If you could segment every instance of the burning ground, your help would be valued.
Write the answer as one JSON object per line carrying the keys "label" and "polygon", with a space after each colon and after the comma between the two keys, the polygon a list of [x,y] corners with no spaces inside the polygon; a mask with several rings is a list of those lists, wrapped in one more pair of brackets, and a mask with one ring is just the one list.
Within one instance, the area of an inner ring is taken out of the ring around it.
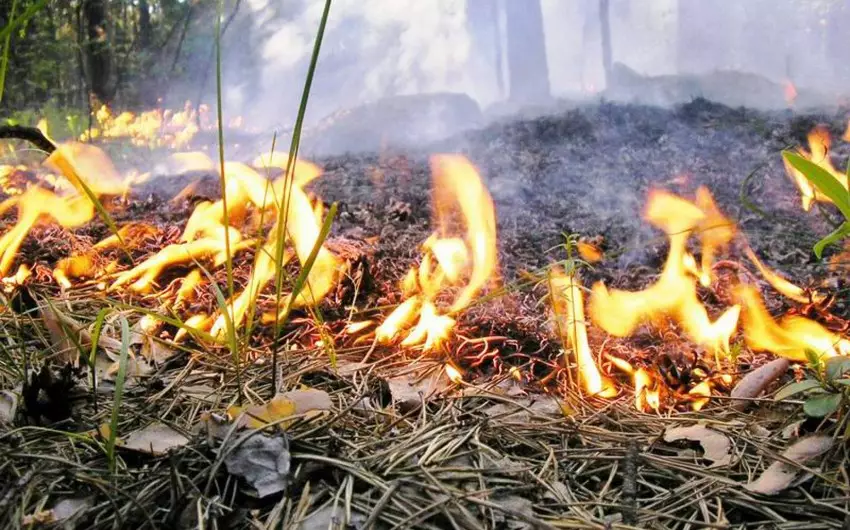
{"label": "burning ground", "polygon": [[[847,116],[791,116],[728,109],[700,100],[673,110],[601,104],[553,116],[505,122],[421,149],[311,159],[298,165],[291,188],[267,186],[259,168],[283,162],[270,158],[226,167],[230,218],[217,202],[221,196],[214,165],[201,157],[169,158],[159,176],[138,175],[127,193],[99,153],[63,146],[50,159],[80,197],[71,213],[62,215],[49,197],[29,191],[4,204],[7,212],[41,211],[59,222],[36,223],[19,248],[4,253],[9,302],[3,321],[10,345],[4,370],[10,423],[2,441],[4,474],[10,484],[0,501],[8,525],[58,518],[62,508],[91,526],[196,524],[199,518],[223,525],[323,528],[335,517],[356,527],[726,527],[740,523],[838,528],[846,518],[845,417],[802,421],[799,404],[776,403],[766,394],[750,402],[729,399],[741,377],[777,356],[806,361],[806,350],[847,355],[845,274],[838,254],[818,262],[811,247],[832,228],[828,217],[801,208],[801,192],[787,176],[780,150],[799,142],[817,158],[822,132],[807,146],[807,134],[822,122],[830,126],[836,168],[846,162],[841,138]],[[305,292],[276,301],[271,289],[276,261],[286,260],[286,277],[297,278],[304,262],[314,261]],[[221,251],[232,252],[235,301],[229,319],[222,316],[211,279],[224,297],[229,292]],[[228,322],[254,322],[250,341],[239,347],[238,370],[227,344]],[[62,369],[62,360],[92,351],[98,387],[93,389],[88,368]],[[120,229],[118,241],[86,196],[101,196]],[[39,176],[29,169],[6,174],[22,190]],[[317,246],[332,203],[338,210],[328,241]],[[275,358],[270,355],[276,313],[284,328]],[[769,386],[770,393],[803,369],[796,365]],[[17,397],[23,369],[38,374]],[[778,461],[778,455],[801,438],[804,448]],[[122,400],[115,399],[116,378],[126,372]],[[114,409],[119,411],[116,433],[109,426]],[[29,192],[35,199],[28,211],[21,205]],[[180,261],[160,272],[151,265]]]}

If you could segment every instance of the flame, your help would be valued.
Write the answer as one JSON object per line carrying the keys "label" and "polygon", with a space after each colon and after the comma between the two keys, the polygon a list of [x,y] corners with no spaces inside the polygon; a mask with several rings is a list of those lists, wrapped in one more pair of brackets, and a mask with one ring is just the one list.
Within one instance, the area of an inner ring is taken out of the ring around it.
{"label": "flame", "polygon": [[451,364],[447,363],[445,366],[445,372],[450,381],[456,384],[461,384],[463,381],[463,375],[461,371],[457,368]]}
{"label": "flame", "polygon": [[[846,189],[848,189],[848,178],[846,174],[837,170],[833,165],[829,156],[831,141],[829,132],[825,126],[817,126],[810,131],[807,138],[809,146],[809,151],[799,148],[798,153],[805,158],[816,164],[829,173]],[[814,202],[832,203],[831,199],[819,192],[815,186],[809,182],[803,174],[786,161],[784,161],[786,172],[799,189],[801,193],[802,209],[809,212]]]}
{"label": "flame", "polygon": [[550,290],[554,312],[554,316],[559,333],[565,338],[574,351],[579,372],[579,378],[584,388],[589,394],[607,398],[614,397],[617,393],[616,389],[611,382],[602,376],[591,353],[587,336],[587,324],[584,317],[584,304],[582,294],[577,280],[572,276],[566,276],[558,270],[554,270],[550,278]]}
{"label": "flame", "polygon": [[736,298],[743,309],[742,316],[744,335],[748,347],[755,351],[765,351],[797,361],[806,361],[806,351],[812,351],[816,354],[829,357],[850,354],[850,341],[828,330],[815,321],[799,316],[787,316],[777,323],[767,311],[757,290],[753,286],[739,285],[734,290]]}
{"label": "flame", "polygon": [[[376,340],[381,343],[390,343],[407,333],[400,342],[404,346],[422,345],[425,351],[434,350],[447,339],[455,324],[453,316],[467,307],[475,297],[495,275],[497,267],[495,213],[492,200],[473,165],[465,157],[454,155],[432,156],[431,165],[434,181],[434,201],[436,230],[423,244],[424,253],[419,266],[410,270],[401,282],[401,288],[406,300],[393,311],[376,330]],[[435,300],[449,287],[463,284],[446,311],[442,314]],[[463,237],[456,234],[458,223],[466,227]]]}
{"label": "flame", "polygon": [[817,293],[809,294],[803,289],[784,278],[777,273],[766,266],[755,254],[751,248],[747,247],[744,252],[754,264],[762,275],[774,289],[788,298],[800,303],[821,302],[826,298],[823,294]]}
{"label": "flame", "polygon": [[[694,274],[696,267],[695,259],[685,249],[691,231],[699,228],[705,251],[712,256],[716,248],[727,243],[735,231],[714,207],[706,189],[698,200],[702,207],[666,192],[658,191],[651,192],[645,216],[647,220],[667,233],[670,243],[668,258],[658,281],[643,291],[631,292],[607,288],[601,281],[593,286],[590,302],[591,320],[612,335],[623,337],[632,335],[638,326],[645,322],[655,322],[664,317],[671,318],[680,324],[692,340],[716,353],[729,351],[729,341],[736,328],[740,310],[738,306],[731,307],[712,323],[705,308],[698,298]],[[698,276],[707,277],[711,257],[708,258]]]}
{"label": "flame", "polygon": [[201,129],[200,125],[210,127],[204,123],[207,112],[206,106],[202,105],[197,111],[189,101],[185,103],[183,110],[179,111],[156,109],[137,114],[125,111],[115,116],[105,104],[95,112],[96,125],[80,135],[80,141],[88,141],[95,138],[129,138],[132,144],[139,146],[147,146],[180,148],[188,144]]}
{"label": "flame", "polygon": [[635,403],[635,407],[639,410],[645,411],[649,410],[658,411],[660,408],[661,402],[660,391],[657,382],[649,372],[643,368],[638,368],[634,373]]}
{"label": "flame", "polygon": [[789,107],[793,107],[795,103],[798,96],[798,92],[793,82],[789,80],[785,80],[783,84],[783,92],[786,103]]}
{"label": "flame", "polygon": [[695,411],[700,411],[710,400],[712,387],[709,381],[702,381],[689,390],[688,394],[695,397],[692,403],[692,409]]}

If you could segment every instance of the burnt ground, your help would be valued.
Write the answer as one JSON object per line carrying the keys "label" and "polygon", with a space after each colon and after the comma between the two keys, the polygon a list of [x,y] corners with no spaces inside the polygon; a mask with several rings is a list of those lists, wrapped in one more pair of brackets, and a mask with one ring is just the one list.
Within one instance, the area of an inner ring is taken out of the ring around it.
{"label": "burnt ground", "polygon": [[[328,203],[340,204],[330,243],[334,249],[360,259],[356,271],[375,282],[363,300],[366,308],[398,302],[395,282],[419,256],[419,245],[431,231],[429,154],[441,152],[462,152],[479,167],[496,205],[501,269],[504,284],[513,285],[526,272],[563,258],[564,234],[603,236],[606,259],[584,275],[623,288],[643,288],[659,272],[667,251],[662,236],[639,218],[649,189],[658,186],[691,198],[698,185],[708,186],[723,212],[737,221],[754,249],[768,264],[807,286],[827,285],[840,295],[834,311],[846,317],[846,271],[832,270],[811,255],[811,246],[831,228],[823,214],[801,212],[797,191],[785,175],[780,156],[781,148],[801,142],[814,123],[828,123],[834,136],[836,167],[845,167],[847,151],[838,140],[846,127],[846,114],[769,113],[729,108],[697,100],[674,109],[608,104],[578,108],[553,116],[505,121],[415,150],[352,154],[314,159],[326,172],[311,188]],[[363,428],[385,433],[384,414],[317,427],[303,425],[289,433],[316,489],[308,513],[355,482],[354,512],[368,514],[379,505],[387,513],[375,522],[392,526],[466,527],[464,510],[489,510],[489,528],[514,528],[513,523],[564,522],[580,529],[627,523],[640,527],[700,527],[699,522],[753,523],[766,528],[817,517],[822,528],[838,528],[847,510],[841,491],[818,484],[757,506],[738,486],[760,466],[763,452],[746,453],[764,446],[780,451],[784,440],[739,434],[736,442],[747,456],[726,472],[711,474],[668,446],[657,448],[658,435],[669,423],[634,413],[627,395],[601,416],[586,404],[576,405],[575,418],[558,425],[528,421],[521,426],[478,419],[482,407],[448,401],[433,405],[429,423],[401,411],[390,424],[396,439],[363,443],[384,447],[383,452],[354,447],[337,436],[356,439]],[[290,502],[285,518],[267,503],[241,500],[244,493],[196,454],[182,463],[159,459],[149,472],[127,470],[134,479],[149,481],[133,502],[120,501],[121,517],[167,527],[176,523],[173,516],[154,511],[143,516],[145,503],[157,502],[181,511],[181,519],[200,502],[207,502],[208,517],[243,528],[251,518],[293,522],[291,513],[305,489],[303,473],[280,502]],[[551,340],[538,290],[528,288],[470,310],[462,322],[465,335],[504,335],[499,354],[520,364],[531,356],[556,365],[558,347]],[[496,497],[508,495],[514,506],[498,518],[490,505],[456,503],[410,520],[403,516],[406,504],[380,504],[387,485],[397,480],[398,496],[422,502],[407,481],[423,466],[392,455],[423,456],[416,446],[416,431],[449,444],[430,472],[440,477],[424,497],[437,504],[452,478],[439,474],[477,471]],[[135,258],[176,239],[192,202],[175,206],[167,201],[195,177],[165,176],[139,187],[129,206],[115,211],[115,221],[153,220],[162,230]],[[314,351],[308,361],[286,360],[282,386],[305,384],[332,389],[336,406],[348,411],[357,404],[350,380],[325,372],[326,360]],[[49,262],[106,236],[106,228],[94,222],[71,237],[65,231],[44,226],[23,245],[23,255]],[[754,423],[778,432],[790,422],[788,412],[775,408],[729,418],[722,401],[702,417],[727,421],[722,432],[735,433]],[[556,460],[573,479],[554,480],[546,474],[544,491],[523,485],[527,480],[499,482],[524,465],[542,474],[549,457],[543,447],[558,447]],[[146,404],[129,405],[133,419],[164,417],[190,432],[198,404],[168,405],[163,412],[147,398]],[[345,283],[324,306],[328,320],[343,317],[351,286]],[[160,395],[185,363],[168,364],[154,375],[148,387]],[[179,500],[172,477],[175,464],[187,483],[208,482],[202,495],[188,485],[189,506]],[[85,521],[101,527],[117,524],[106,505],[97,504]],[[50,494],[51,501],[92,486],[90,481],[71,479]],[[9,517],[32,512],[32,500],[9,512],[14,493],[8,488],[0,505]],[[475,443],[440,437],[443,428],[462,438],[471,426],[484,438]],[[205,176],[198,197],[218,198],[215,178]],[[30,475],[10,473],[26,492],[39,486]],[[310,455],[338,456],[341,462],[359,462],[356,472],[336,462],[311,459]],[[237,284],[244,281],[251,253],[237,260]],[[212,483],[226,500],[215,511],[208,490]],[[215,308],[214,297],[209,292],[191,310]],[[485,460],[467,461],[482,445],[494,450]],[[223,378],[221,401],[233,398],[232,380]],[[789,306],[769,293],[768,307],[780,312]],[[678,499],[694,495],[708,505],[681,506]],[[623,458],[624,471],[611,466],[605,455]],[[543,503],[529,522],[525,503]],[[369,392],[385,393],[386,383],[371,381]],[[806,495],[831,499],[812,509]],[[600,333],[590,331],[594,349],[606,340]],[[192,447],[205,456],[210,448],[202,440]],[[356,363],[363,352],[353,348],[346,361]],[[29,462],[17,452],[12,469]],[[244,501],[261,515],[236,509]],[[480,366],[488,378],[494,374],[493,365]],[[95,468],[104,464],[97,456],[89,456]],[[155,298],[136,301],[156,308]],[[40,279],[49,282],[49,269],[44,267]],[[705,506],[724,514],[713,519]],[[392,365],[397,354],[387,352]]]}

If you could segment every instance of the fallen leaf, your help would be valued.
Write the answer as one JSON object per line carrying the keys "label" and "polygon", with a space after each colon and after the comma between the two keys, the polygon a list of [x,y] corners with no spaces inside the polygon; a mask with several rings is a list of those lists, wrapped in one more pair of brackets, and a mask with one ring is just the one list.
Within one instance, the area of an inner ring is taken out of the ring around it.
{"label": "fallen leaf", "polygon": [[730,439],[725,435],[716,431],[699,424],[695,424],[687,427],[678,427],[666,430],[663,437],[665,442],[673,442],[683,440],[699,442],[704,452],[704,457],[712,462],[709,467],[711,468],[729,464],[732,458],[731,451],[732,444]]}
{"label": "fallen leaf", "polygon": [[175,355],[178,352],[172,346],[161,340],[150,336],[145,336],[142,341],[140,353],[146,360],[155,364],[159,364],[163,363]]}
{"label": "fallen leaf", "polygon": [[72,498],[60,500],[50,510],[43,510],[23,517],[22,522],[23,526],[55,524],[70,519],[82,511],[93,505],[93,499],[89,497],[87,498]]}
{"label": "fallen leaf", "polygon": [[294,421],[287,418],[309,416],[311,412],[323,412],[329,410],[333,405],[329,395],[323,391],[315,389],[302,389],[278,394],[274,398],[264,405],[251,406],[246,408],[235,406],[228,408],[228,414],[234,418],[239,418],[240,426],[246,426],[253,429],[260,429],[272,424],[280,425],[283,429],[287,427]]}
{"label": "fallen leaf", "polygon": [[283,491],[287,484],[291,461],[287,444],[283,436],[270,436],[260,433],[255,433],[242,443],[225,458],[224,462],[229,473],[244,478],[257,492],[258,496],[262,498]]}
{"label": "fallen leaf", "polygon": [[517,496],[508,496],[500,498],[494,498],[492,502],[505,510],[494,510],[494,517],[497,522],[504,523],[502,527],[514,530],[526,530],[533,527],[530,522],[521,518],[521,515],[533,520],[533,502],[529,499]]}
{"label": "fallen leaf", "polygon": [[60,362],[66,362],[75,364],[79,353],[77,346],[71,338],[69,333],[74,333],[76,329],[66,321],[66,319],[60,317],[61,313],[49,305],[45,305],[40,309],[41,316],[50,337],[51,347]]}
{"label": "fallen leaf", "polygon": [[428,401],[433,397],[453,387],[449,380],[445,375],[443,370],[432,372],[429,376],[422,379],[415,379],[411,375],[392,378],[387,380],[392,400],[402,408],[407,409],[415,408]]}
{"label": "fallen leaf", "polygon": [[165,424],[159,422],[155,422],[139,430],[133,432],[125,437],[121,446],[126,449],[153,455],[160,456],[165,454],[172,449],[188,444],[189,439],[177,431]]}
{"label": "fallen leaf", "polygon": [[[745,485],[745,490],[766,495],[773,495],[782,491],[791,485],[802,471],[797,465],[788,464],[784,461],[778,460],[770,464],[758,479]],[[801,466],[825,453],[831,448],[833,441],[831,437],[818,435],[802,439],[792,445],[781,454],[783,458]]]}
{"label": "fallen leaf", "polygon": [[346,519],[346,510],[341,506],[327,505],[313,512],[301,521],[296,528],[299,530],[362,530],[368,518],[363,514],[352,510],[350,519]]}
{"label": "fallen leaf", "polygon": [[0,423],[13,423],[16,415],[18,403],[18,395],[11,391],[2,391],[0,394]]}
{"label": "fallen leaf", "polygon": [[485,410],[485,414],[491,417],[498,417],[502,420],[521,423],[544,420],[548,421],[553,416],[569,415],[571,411],[568,405],[548,396],[538,396],[514,400],[509,403],[505,402],[499,403]]}
{"label": "fallen leaf", "polygon": [[790,365],[790,361],[785,358],[778,358],[747,374],[734,388],[730,394],[731,397],[736,399],[732,401],[731,407],[736,410],[742,411],[753,402],[749,400],[757,397],[763,393],[769,385],[782,376],[787,370]]}

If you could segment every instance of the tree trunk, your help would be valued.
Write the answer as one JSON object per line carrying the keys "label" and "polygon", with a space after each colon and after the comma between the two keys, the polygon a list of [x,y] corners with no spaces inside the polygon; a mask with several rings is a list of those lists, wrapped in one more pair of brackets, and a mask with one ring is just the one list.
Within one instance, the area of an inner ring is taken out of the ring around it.
{"label": "tree trunk", "polygon": [[112,77],[112,62],[108,30],[108,19],[106,5],[106,0],[83,0],[83,14],[86,22],[87,42],[86,56],[88,65],[89,83],[92,95],[102,103],[110,103],[114,96],[115,89]]}
{"label": "tree trunk", "polygon": [[605,79],[606,88],[611,79],[612,63],[612,53],[610,23],[610,4],[609,0],[600,0],[599,7],[600,34],[601,42],[601,49],[603,70]]}
{"label": "tree trunk", "polygon": [[501,100],[504,96],[504,84],[502,66],[502,57],[501,34],[499,27],[499,13],[497,0],[467,0],[466,10],[467,24],[472,42],[472,56],[481,68],[480,74],[495,81],[497,98]]}
{"label": "tree trunk", "polygon": [[509,0],[504,3],[507,25],[507,59],[509,75],[509,100],[522,104],[545,102],[550,98],[550,90],[542,15],[540,0]]}
{"label": "tree trunk", "polygon": [[148,0],[138,0],[139,19],[138,36],[140,50],[147,51],[152,41],[152,30],[149,5]]}

